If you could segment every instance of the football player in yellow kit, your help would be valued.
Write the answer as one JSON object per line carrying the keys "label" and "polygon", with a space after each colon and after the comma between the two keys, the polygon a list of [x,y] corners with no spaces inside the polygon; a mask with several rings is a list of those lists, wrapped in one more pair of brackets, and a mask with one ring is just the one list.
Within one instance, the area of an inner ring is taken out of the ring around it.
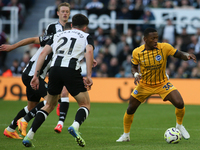
{"label": "football player in yellow kit", "polygon": [[192,59],[196,62],[196,56],[193,54],[186,53],[175,49],[174,47],[167,43],[158,43],[158,32],[153,28],[147,28],[144,32],[144,40],[145,44],[133,50],[132,55],[132,73],[135,78],[134,82],[136,86],[131,95],[128,107],[124,115],[123,121],[124,127],[124,132],[121,136],[116,142],[130,141],[130,130],[134,115],[137,109],[140,105],[145,99],[153,94],[159,94],[164,101],[170,101],[175,107],[176,123],[176,127],[181,131],[182,135],[185,139],[189,139],[190,135],[182,124],[185,111],[184,102],[180,94],[176,88],[170,83],[168,75],[166,73],[166,67],[167,59],[170,55],[175,57],[186,61]]}

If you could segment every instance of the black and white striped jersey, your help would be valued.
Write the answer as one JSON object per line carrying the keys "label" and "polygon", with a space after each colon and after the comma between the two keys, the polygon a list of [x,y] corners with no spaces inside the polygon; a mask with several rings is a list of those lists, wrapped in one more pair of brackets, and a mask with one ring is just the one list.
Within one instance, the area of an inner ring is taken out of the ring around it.
{"label": "black and white striped jersey", "polygon": [[39,37],[40,43],[41,46],[45,46],[45,45],[50,38],[51,40],[51,38],[55,33],[59,32],[64,31],[64,27],[59,23],[59,21],[51,23],[47,26],[47,27],[45,31],[44,35],[43,35]]}
{"label": "black and white striped jersey", "polygon": [[[41,52],[42,52],[43,48],[44,47],[40,47],[31,59],[29,63],[27,65],[23,71],[23,73],[28,74],[28,76],[34,76],[35,68],[36,70],[37,61]],[[45,59],[45,61],[41,69],[40,76],[43,80],[45,78],[47,73],[49,70],[50,66],[53,53],[50,53]]]}
{"label": "black and white striped jersey", "polygon": [[[44,35],[39,37],[41,47],[38,50],[31,59],[29,63],[27,65],[23,71],[23,73],[30,75],[28,76],[33,76],[36,68],[37,61],[39,57],[39,56],[47,42],[55,33],[63,31],[64,28],[63,27],[59,22],[59,21],[51,23],[47,26],[47,27],[45,31],[45,33]],[[52,53],[47,56],[43,65],[40,72],[40,77],[44,79],[45,78],[48,71],[49,70],[52,57],[53,53]]]}
{"label": "black and white striped jersey", "polygon": [[80,69],[80,61],[84,58],[84,54],[86,46],[89,44],[93,46],[94,48],[94,42],[92,38],[89,34],[77,29],[71,29],[73,30],[68,30],[54,34],[53,38],[50,40],[49,40],[47,44],[51,45],[53,52],[54,53],[51,65],[51,67],[54,66],[67,67],[72,68],[76,70]]}

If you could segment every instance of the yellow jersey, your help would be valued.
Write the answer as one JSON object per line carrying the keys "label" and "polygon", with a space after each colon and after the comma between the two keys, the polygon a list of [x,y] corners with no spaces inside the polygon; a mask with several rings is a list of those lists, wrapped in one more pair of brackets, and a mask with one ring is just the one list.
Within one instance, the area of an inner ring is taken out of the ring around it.
{"label": "yellow jersey", "polygon": [[152,50],[145,50],[145,45],[141,45],[141,46],[133,50],[132,55],[132,59],[131,61],[133,65],[139,65],[139,70],[142,75],[142,79],[139,81],[142,83],[150,85],[157,85],[162,83],[169,79],[167,74],[166,73],[166,67],[167,59],[169,55],[175,55],[178,50],[177,51],[174,47],[167,43],[157,43],[157,48]]}

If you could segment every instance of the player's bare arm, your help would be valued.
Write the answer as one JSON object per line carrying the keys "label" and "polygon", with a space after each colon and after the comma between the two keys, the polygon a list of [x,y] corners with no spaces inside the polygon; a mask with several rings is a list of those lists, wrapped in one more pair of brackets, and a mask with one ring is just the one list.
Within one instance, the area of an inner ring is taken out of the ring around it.
{"label": "player's bare arm", "polygon": [[91,78],[92,73],[93,59],[94,61],[93,54],[93,49],[94,49],[92,45],[91,46],[90,44],[86,46],[86,51],[85,55],[87,70],[87,74],[86,78],[84,82],[87,89],[89,88],[90,89],[93,84],[93,82]]}
{"label": "player's bare arm", "polygon": [[139,72],[138,67],[138,65],[133,65],[132,63],[132,66],[131,71],[134,77],[135,77],[134,84],[136,85],[140,82],[141,76],[142,75],[137,72]]}
{"label": "player's bare arm", "polygon": [[52,49],[50,45],[46,45],[43,50],[40,54],[39,58],[38,59],[35,71],[33,78],[34,79],[32,79],[30,84],[31,86],[34,90],[38,90],[39,88],[39,79],[40,71],[44,63],[46,56],[52,52]]}
{"label": "player's bare arm", "polygon": [[19,47],[34,43],[37,44],[39,44],[40,43],[39,38],[40,37],[30,37],[32,38],[27,38],[20,41],[12,45],[6,44],[1,45],[0,47],[0,51],[7,51],[8,52],[13,50]]}
{"label": "player's bare arm", "polygon": [[193,59],[196,64],[196,56],[194,54],[186,53],[187,52],[178,51],[174,56],[174,57],[182,59],[186,61],[192,59]]}

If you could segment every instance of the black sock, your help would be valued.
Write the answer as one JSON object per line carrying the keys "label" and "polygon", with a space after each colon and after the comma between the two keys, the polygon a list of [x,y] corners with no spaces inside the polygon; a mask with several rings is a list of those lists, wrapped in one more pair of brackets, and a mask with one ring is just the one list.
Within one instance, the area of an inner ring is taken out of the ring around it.
{"label": "black sock", "polygon": [[65,121],[68,110],[69,106],[69,102],[61,102],[60,105],[60,112],[59,121],[63,121],[64,122]]}
{"label": "black sock", "polygon": [[89,113],[89,110],[85,107],[80,107],[77,112],[75,117],[75,121],[77,121],[80,125],[84,122],[87,117]]}
{"label": "black sock", "polygon": [[39,110],[36,115],[34,120],[31,126],[32,131],[35,133],[37,130],[42,124],[46,119],[48,115],[48,113],[47,112],[43,110]]}
{"label": "black sock", "polygon": [[17,125],[17,120],[21,119],[20,118],[25,116],[28,112],[27,106],[25,107],[21,110],[19,111],[17,115],[9,126],[10,128],[15,129],[16,129]]}
{"label": "black sock", "polygon": [[59,99],[58,101],[59,105],[61,103],[61,99]]}
{"label": "black sock", "polygon": [[46,103],[46,101],[43,101],[39,103],[35,106],[37,107],[35,107],[28,113],[24,116],[24,119],[28,122],[33,118],[34,118],[38,110],[40,110]]}

